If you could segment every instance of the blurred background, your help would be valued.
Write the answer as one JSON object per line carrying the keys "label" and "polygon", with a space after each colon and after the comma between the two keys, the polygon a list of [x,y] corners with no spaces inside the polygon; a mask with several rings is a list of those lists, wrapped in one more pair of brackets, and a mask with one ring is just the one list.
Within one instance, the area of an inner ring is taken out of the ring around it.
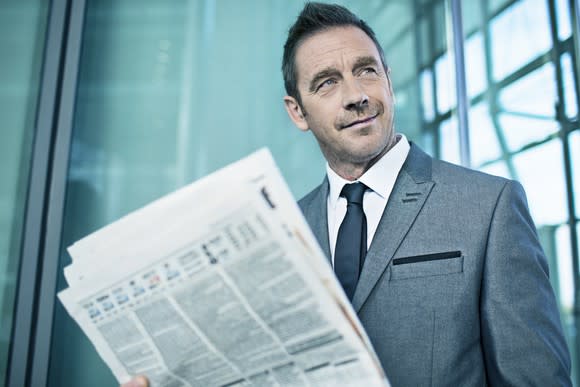
{"label": "blurred background", "polygon": [[[294,128],[283,109],[284,90],[280,69],[283,43],[288,29],[302,7],[303,1],[275,0],[51,0],[1,0],[0,11],[0,386],[115,386],[115,379],[77,326],[54,297],[65,285],[61,269],[71,261],[64,249],[78,239],[137,208],[259,148],[269,147],[297,199],[324,179],[324,163],[313,137]],[[573,362],[574,385],[580,386],[579,289],[580,139],[579,121],[578,0],[338,0],[367,21],[376,32],[386,52],[396,95],[396,128],[435,157],[520,181],[526,189],[530,209],[550,264],[551,276]]]}

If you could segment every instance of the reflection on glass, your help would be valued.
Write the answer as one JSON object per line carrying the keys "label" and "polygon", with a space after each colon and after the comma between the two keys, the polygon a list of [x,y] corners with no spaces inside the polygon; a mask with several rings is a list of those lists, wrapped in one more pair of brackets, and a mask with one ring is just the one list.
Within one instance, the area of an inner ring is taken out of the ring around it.
{"label": "reflection on glass", "polygon": [[555,120],[556,87],[553,64],[551,62],[544,65],[537,70],[511,84],[500,91],[500,102],[502,109],[499,119],[509,150],[514,151],[531,142],[543,140],[548,136],[558,131],[559,125]]}
{"label": "reflection on glass", "polygon": [[546,0],[521,0],[512,5],[491,21],[492,57],[494,63],[493,74],[494,80],[501,80],[531,60],[548,50],[552,45],[550,34],[547,4]]}
{"label": "reflection on glass", "polygon": [[467,94],[468,98],[471,98],[482,92],[487,88],[485,62],[483,38],[481,32],[477,32],[465,41],[465,56],[466,78]]}
{"label": "reflection on glass", "polygon": [[460,151],[458,131],[457,121],[454,119],[449,119],[442,122],[439,129],[440,137],[440,158],[451,163],[460,164]]}
{"label": "reflection on glass", "polygon": [[47,11],[47,2],[37,0],[33,1],[10,1],[0,3],[0,96],[0,309],[0,386],[5,380],[13,317],[15,295],[21,250],[21,242],[25,201],[26,196],[38,93],[40,82],[40,75]]}
{"label": "reflection on glass", "polygon": [[435,63],[435,74],[437,81],[437,88],[436,92],[437,102],[437,109],[439,113],[444,113],[456,106],[456,92],[454,68],[451,53],[446,53],[438,58]]}
{"label": "reflection on glass", "polygon": [[514,156],[513,160],[521,182],[527,193],[530,210],[533,218],[538,225],[553,225],[567,222],[566,188],[563,167],[562,147],[560,140],[553,140],[545,144],[527,150]]}
{"label": "reflection on glass", "polygon": [[573,71],[573,66],[570,53],[564,53],[561,58],[561,63],[564,87],[564,93],[565,113],[568,118],[574,118],[578,113],[578,107],[577,98],[575,90]]}
{"label": "reflection on glass", "polygon": [[504,136],[509,150],[515,151],[532,142],[544,140],[550,135],[558,131],[559,128],[558,123],[552,120],[536,119],[536,118],[507,114],[500,114],[498,118],[501,126],[504,132]]}
{"label": "reflection on glass", "polygon": [[430,69],[425,69],[419,76],[421,88],[422,104],[424,119],[427,123],[433,120],[435,116],[435,111],[433,95],[433,80],[432,73]]}
{"label": "reflection on glass", "polygon": [[510,84],[501,90],[500,97],[500,101],[502,109],[509,112],[527,114],[540,117],[550,118],[555,116],[556,91],[554,67],[552,63],[548,62],[540,68]]}
{"label": "reflection on glass", "polygon": [[470,134],[469,138],[471,154],[471,164],[476,167],[487,161],[493,160],[501,157],[502,153],[499,145],[496,131],[491,120],[489,110],[486,103],[480,103],[469,109]]}
{"label": "reflection on glass", "polygon": [[558,28],[558,38],[562,41],[570,37],[572,33],[571,28],[569,1],[565,0],[555,0],[557,18]]}
{"label": "reflection on glass", "polygon": [[575,203],[576,218],[580,218],[580,130],[576,130],[570,134],[569,139],[569,147],[571,151],[572,171],[572,180]]}
{"label": "reflection on glass", "polygon": [[490,14],[491,13],[495,13],[500,9],[510,2],[510,0],[487,0],[488,2],[488,6]]}

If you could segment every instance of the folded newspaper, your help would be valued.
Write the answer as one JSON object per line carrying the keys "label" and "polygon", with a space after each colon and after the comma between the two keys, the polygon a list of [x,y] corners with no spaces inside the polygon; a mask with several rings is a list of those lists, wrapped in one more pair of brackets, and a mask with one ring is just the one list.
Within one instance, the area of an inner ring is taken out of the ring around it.
{"label": "folded newspaper", "polygon": [[73,263],[64,269],[69,288],[59,293],[60,300],[88,337],[121,384],[139,373],[148,376],[153,386],[389,386],[388,382],[367,336],[299,209],[268,150],[264,149],[156,201],[128,215],[75,243],[68,248]]}

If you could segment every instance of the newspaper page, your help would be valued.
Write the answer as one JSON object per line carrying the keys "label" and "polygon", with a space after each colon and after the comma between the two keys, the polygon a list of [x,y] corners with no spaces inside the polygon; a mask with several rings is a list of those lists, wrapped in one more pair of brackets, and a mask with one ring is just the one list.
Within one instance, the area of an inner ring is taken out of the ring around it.
{"label": "newspaper page", "polygon": [[68,249],[74,261],[65,271],[69,287],[58,295],[68,312],[82,328],[121,384],[137,374],[145,374],[154,386],[383,386],[389,385],[365,332],[358,320],[268,151],[262,150],[153,203],[115,222],[79,241]]}

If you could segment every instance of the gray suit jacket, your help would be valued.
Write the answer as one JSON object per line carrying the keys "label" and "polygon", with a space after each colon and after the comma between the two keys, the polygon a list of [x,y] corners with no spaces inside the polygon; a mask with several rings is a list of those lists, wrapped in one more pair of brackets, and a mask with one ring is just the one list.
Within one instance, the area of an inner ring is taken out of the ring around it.
{"label": "gray suit jacket", "polygon": [[[555,298],[549,281],[547,262],[539,243],[522,188],[517,182],[487,175],[433,159],[413,145],[399,175],[368,252],[352,303],[393,386],[480,386],[484,385],[539,386],[571,385],[569,353],[564,339]],[[327,221],[328,180],[300,200],[299,205],[324,251],[330,256]]]}

